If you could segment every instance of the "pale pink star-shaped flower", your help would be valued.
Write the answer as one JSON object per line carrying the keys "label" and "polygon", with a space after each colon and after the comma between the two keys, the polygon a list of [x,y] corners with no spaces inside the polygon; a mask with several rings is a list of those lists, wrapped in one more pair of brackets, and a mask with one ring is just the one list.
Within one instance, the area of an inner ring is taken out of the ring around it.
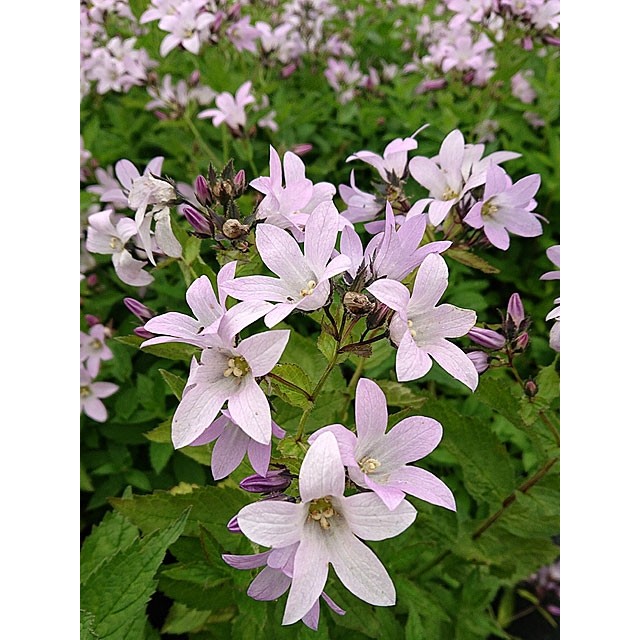
{"label": "pale pink star-shaped flower", "polygon": [[105,342],[106,336],[105,327],[101,324],[96,324],[90,328],[88,333],[80,332],[80,352],[81,362],[86,362],[87,369],[91,375],[95,377],[99,370],[101,361],[113,359],[113,354]]}
{"label": "pale pink star-shaped flower", "polygon": [[94,376],[85,368],[81,366],[80,371],[80,411],[97,422],[105,422],[108,416],[106,408],[101,400],[114,394],[120,388],[113,383],[107,382],[96,382],[93,380]]}

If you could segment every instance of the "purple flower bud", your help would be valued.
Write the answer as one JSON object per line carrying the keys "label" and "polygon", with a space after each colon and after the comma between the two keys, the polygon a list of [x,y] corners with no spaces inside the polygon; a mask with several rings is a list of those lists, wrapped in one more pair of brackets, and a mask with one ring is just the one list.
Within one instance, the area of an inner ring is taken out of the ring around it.
{"label": "purple flower bud", "polygon": [[101,323],[100,319],[96,316],[92,314],[87,314],[86,316],[85,314],[85,319],[90,328]]}
{"label": "purple flower bud", "polygon": [[527,346],[529,341],[529,337],[528,333],[524,332],[516,339],[516,347],[517,349],[524,350]]}
{"label": "purple flower bud", "polygon": [[240,481],[239,486],[246,491],[253,493],[270,493],[276,491],[282,491],[288,487],[291,483],[291,476],[287,469],[269,470],[264,477],[257,474],[252,475]]}
{"label": "purple flower bud", "polygon": [[533,41],[531,37],[532,36],[525,36],[522,40],[521,44],[522,48],[526,51],[531,51],[533,48]]}
{"label": "purple flower bud", "polygon": [[236,186],[236,190],[240,193],[244,191],[246,184],[246,174],[244,169],[240,169],[234,177],[234,185]]}
{"label": "purple flower bud", "polygon": [[242,7],[241,3],[237,3],[231,7],[228,14],[228,18],[231,20],[235,20],[238,16],[239,18],[242,8]]}
{"label": "purple flower bud", "polygon": [[183,209],[184,216],[192,227],[199,233],[209,235],[211,233],[209,224],[203,215],[191,207],[185,206]]}
{"label": "purple flower bud", "polygon": [[447,84],[447,80],[444,78],[438,78],[440,79],[426,80],[419,84],[416,89],[416,93],[422,94],[428,91],[439,90],[444,88]]}
{"label": "purple flower bud", "polygon": [[140,321],[145,322],[153,317],[157,314],[142,303],[133,298],[125,297],[123,301],[126,308],[140,320]]}
{"label": "purple flower bud", "polygon": [[378,302],[372,312],[367,316],[366,323],[367,328],[370,330],[383,326],[390,318],[394,311],[382,303]]}
{"label": "purple flower bud", "polygon": [[191,74],[188,81],[189,85],[194,86],[195,86],[199,83],[201,75],[199,70],[195,69]]}
{"label": "purple flower bud", "polygon": [[466,354],[472,362],[478,374],[484,373],[489,367],[489,362],[488,355],[481,351],[473,351]]}
{"label": "purple flower bud", "polygon": [[313,149],[313,145],[309,143],[299,143],[301,144],[294,145],[291,150],[294,153],[299,156],[302,156],[309,152]]}
{"label": "purple flower bud", "polygon": [[297,68],[297,65],[294,63],[293,63],[286,65],[281,71],[281,75],[283,78],[287,78],[293,74]]}
{"label": "purple flower bud", "polygon": [[207,205],[212,203],[212,199],[210,189],[208,184],[206,180],[203,175],[198,175],[195,182],[195,190],[196,196],[200,203],[206,206]]}
{"label": "purple flower bud", "polygon": [[142,327],[136,327],[133,331],[135,335],[136,335],[146,340],[146,339],[150,339],[156,337],[156,334],[154,334],[150,332]]}
{"label": "purple flower bud", "polygon": [[560,39],[556,37],[548,35],[544,35],[542,38],[543,42],[550,45],[555,46],[560,46]]}
{"label": "purple flower bud", "polygon": [[463,82],[466,84],[470,84],[473,80],[475,76],[475,71],[471,70],[464,74],[463,78]]}
{"label": "purple flower bud", "polygon": [[501,349],[505,344],[505,338],[498,332],[492,330],[474,327],[468,331],[467,335],[471,340],[477,344],[486,348],[494,350]]}
{"label": "purple flower bud", "polygon": [[86,277],[86,282],[88,287],[93,287],[97,285],[99,281],[97,274],[93,273]]}
{"label": "purple flower bud", "polygon": [[524,391],[527,396],[531,398],[535,396],[538,391],[538,387],[536,383],[532,380],[527,380],[524,385]]}
{"label": "purple flower bud", "polygon": [[511,297],[508,304],[507,311],[508,316],[510,316],[516,328],[517,329],[525,319],[525,315],[524,308],[522,302],[518,293],[514,293]]}
{"label": "purple flower bud", "polygon": [[153,113],[159,120],[167,120],[168,118],[167,114],[159,110],[154,110]]}
{"label": "purple flower bud", "polygon": [[238,524],[237,516],[235,516],[227,523],[227,528],[230,532],[235,533],[241,533],[241,530]]}

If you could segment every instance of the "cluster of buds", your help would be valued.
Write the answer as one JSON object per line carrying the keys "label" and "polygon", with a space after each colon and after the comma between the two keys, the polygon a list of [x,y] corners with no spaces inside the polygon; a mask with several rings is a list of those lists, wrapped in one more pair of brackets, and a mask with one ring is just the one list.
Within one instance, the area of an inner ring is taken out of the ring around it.
{"label": "cluster of buds", "polygon": [[130,297],[125,297],[123,302],[128,311],[132,313],[136,318],[142,322],[142,325],[135,328],[134,333],[140,337],[145,339],[149,339],[155,336],[144,328],[145,323],[156,315],[156,312],[155,312],[142,303],[135,299]]}
{"label": "cluster of buds", "polygon": [[[489,368],[491,357],[498,357],[489,352],[502,352],[506,354],[510,362],[514,355],[523,352],[529,343],[528,329],[531,321],[525,314],[524,307],[518,293],[513,293],[507,307],[506,315],[501,313],[503,319],[502,324],[496,329],[475,327],[470,330],[467,335],[474,343],[484,348],[485,351],[476,350],[466,353],[473,362],[478,372],[483,373]],[[531,390],[534,396],[536,391]]]}
{"label": "cluster of buds", "polygon": [[209,166],[207,177],[200,175],[196,178],[195,189],[195,194],[199,207],[187,205],[183,209],[184,216],[194,229],[194,235],[201,238],[213,238],[219,242],[230,241],[234,247],[243,251],[247,249],[246,237],[249,233],[255,217],[254,213],[244,218],[236,202],[245,192],[247,187],[244,169],[236,173],[231,159],[218,176],[212,165]]}

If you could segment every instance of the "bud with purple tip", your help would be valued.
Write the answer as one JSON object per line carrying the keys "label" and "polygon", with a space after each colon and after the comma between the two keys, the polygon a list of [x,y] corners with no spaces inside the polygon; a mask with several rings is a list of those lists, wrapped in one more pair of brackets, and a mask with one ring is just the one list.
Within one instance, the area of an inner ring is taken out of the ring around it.
{"label": "bud with purple tip", "polygon": [[197,69],[190,74],[188,82],[190,86],[195,87],[199,83],[201,75],[199,70]]}
{"label": "bud with purple tip", "polygon": [[481,346],[493,350],[495,350],[503,348],[506,342],[504,336],[495,331],[478,327],[473,327],[468,333],[467,335],[472,341]]}
{"label": "bud with purple tip", "polygon": [[213,201],[211,192],[207,181],[204,176],[198,175],[195,182],[195,193],[198,200],[202,205],[206,206],[212,204]]}
{"label": "bud with purple tip", "polygon": [[518,337],[515,344],[517,349],[522,350],[523,350],[527,347],[529,340],[529,336],[527,332],[525,332],[518,336]]}
{"label": "bud with purple tip", "polygon": [[421,94],[430,91],[439,90],[444,88],[447,84],[447,80],[444,78],[440,78],[438,79],[426,80],[421,83],[416,89],[416,93]]}
{"label": "bud with purple tip", "polygon": [[242,533],[240,528],[238,524],[237,516],[233,516],[227,525],[227,529],[232,533]]}
{"label": "bud with purple tip", "polygon": [[233,180],[235,188],[236,195],[242,195],[246,188],[246,177],[245,170],[241,168],[236,174]]}
{"label": "bud with purple tip", "polygon": [[378,302],[372,312],[367,316],[366,323],[367,328],[370,330],[383,326],[390,318],[393,313],[393,310],[383,304]]}
{"label": "bud with purple tip", "polygon": [[484,373],[489,367],[489,360],[488,356],[485,352],[479,351],[473,351],[466,354],[472,362],[478,374]]}
{"label": "bud with purple tip", "polygon": [[291,150],[294,153],[299,156],[302,156],[308,153],[313,149],[313,145],[310,143],[301,143],[293,146]]}
{"label": "bud with purple tip", "polygon": [[516,329],[520,327],[522,323],[525,319],[525,314],[523,305],[520,297],[518,293],[514,293],[510,298],[507,309],[507,313],[515,325]]}
{"label": "bud with purple tip", "polygon": [[527,380],[524,385],[524,392],[528,397],[532,398],[536,395],[538,391],[538,387],[536,383],[532,380]]}
{"label": "bud with purple tip", "polygon": [[130,297],[126,297],[123,301],[126,308],[141,321],[144,322],[154,317],[157,314],[152,310],[142,303],[135,299]]}
{"label": "bud with purple tip", "polygon": [[533,48],[533,41],[531,37],[532,36],[524,36],[521,43],[522,48],[526,51],[531,51]]}
{"label": "bud with purple tip", "polygon": [[201,213],[189,206],[185,206],[183,209],[183,213],[188,222],[194,229],[197,232],[204,235],[211,235],[210,226],[207,220]]}
{"label": "bud with purple tip", "polygon": [[281,70],[281,76],[286,79],[287,78],[292,74],[294,73],[297,67],[296,63],[292,63],[287,65]]}
{"label": "bud with purple tip", "polygon": [[266,493],[277,492],[285,490],[291,483],[292,476],[287,469],[279,469],[277,470],[269,470],[264,477],[258,474],[251,475],[240,481],[239,486],[246,491],[253,493]]}
{"label": "bud with purple tip", "polygon": [[86,316],[85,314],[85,319],[89,327],[92,327],[101,323],[100,319],[96,316],[92,314],[87,314]]}

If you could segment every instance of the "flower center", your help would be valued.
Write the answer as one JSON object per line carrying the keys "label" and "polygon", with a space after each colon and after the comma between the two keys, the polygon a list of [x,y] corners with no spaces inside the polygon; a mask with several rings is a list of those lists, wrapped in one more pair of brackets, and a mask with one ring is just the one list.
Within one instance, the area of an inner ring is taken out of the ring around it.
{"label": "flower center", "polygon": [[80,394],[81,398],[85,398],[91,395],[91,391],[90,387],[85,385],[80,387]]}
{"label": "flower center", "polygon": [[360,468],[363,473],[367,474],[372,472],[379,468],[381,464],[379,460],[366,456],[358,462]]}
{"label": "flower center", "polygon": [[321,528],[325,530],[329,529],[331,525],[330,519],[337,515],[337,514],[332,505],[330,497],[325,497],[320,499],[314,500],[309,504],[309,518],[319,523]]}
{"label": "flower center", "polygon": [[300,290],[300,294],[303,298],[304,297],[311,295],[315,289],[317,285],[316,281],[310,280],[307,283],[307,288],[302,289]]}
{"label": "flower center", "polygon": [[494,216],[498,211],[498,207],[490,202],[487,202],[482,205],[481,212],[482,217],[486,217],[490,218]]}
{"label": "flower center", "polygon": [[89,345],[92,350],[97,351],[101,350],[102,346],[101,340],[95,339],[91,341]]}
{"label": "flower center", "polygon": [[407,320],[407,325],[410,335],[415,338],[416,336],[416,330],[412,328],[414,324],[412,320]]}
{"label": "flower center", "polygon": [[446,201],[452,200],[458,198],[459,194],[454,191],[449,187],[447,187],[443,193],[441,200]]}
{"label": "flower center", "polygon": [[228,377],[232,376],[238,379],[238,380],[248,374],[251,370],[249,365],[247,361],[241,356],[237,356],[228,360],[228,368],[223,372],[224,377]]}
{"label": "flower center", "polygon": [[109,243],[110,247],[116,252],[118,252],[122,251],[123,247],[123,243],[118,238],[114,237],[112,237]]}

